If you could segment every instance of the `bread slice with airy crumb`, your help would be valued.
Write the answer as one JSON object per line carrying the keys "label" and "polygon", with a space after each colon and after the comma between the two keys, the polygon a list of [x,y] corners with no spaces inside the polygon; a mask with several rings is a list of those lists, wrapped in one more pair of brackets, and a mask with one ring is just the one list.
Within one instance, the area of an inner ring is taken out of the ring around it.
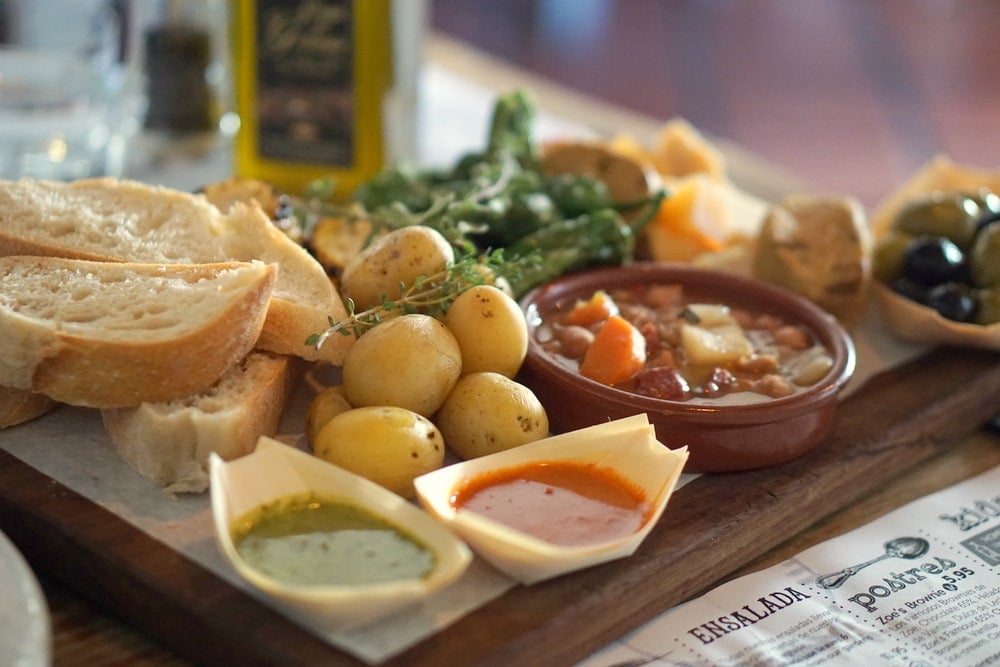
{"label": "bread slice with airy crumb", "polygon": [[0,257],[0,385],[44,394],[63,403],[99,408],[131,406],[183,397],[207,388],[253,349],[260,335],[277,278],[278,267],[260,262],[187,265],[118,263],[31,256]]}
{"label": "bread slice with airy crumb", "polygon": [[48,412],[59,404],[46,395],[0,385],[0,429],[9,428],[34,419]]}
{"label": "bread slice with airy crumb", "polygon": [[305,344],[306,338],[327,328],[329,317],[339,320],[347,317],[344,305],[321,264],[300,246],[275,227],[257,205],[234,204],[225,214],[201,195],[124,180],[101,178],[66,183],[36,180],[0,181],[0,255],[39,255],[118,262],[189,264],[258,260],[281,267],[259,344],[261,349],[340,364],[353,339],[344,335],[330,338],[319,351]]}
{"label": "bread slice with airy crumb", "polygon": [[104,426],[118,452],[140,475],[171,493],[204,491],[208,485],[208,457],[213,451],[227,461],[250,453],[261,435],[273,436],[277,431],[286,402],[302,372],[302,362],[294,357],[254,351],[240,363],[230,369],[217,383],[197,394],[167,402],[147,403],[135,407],[101,410]]}

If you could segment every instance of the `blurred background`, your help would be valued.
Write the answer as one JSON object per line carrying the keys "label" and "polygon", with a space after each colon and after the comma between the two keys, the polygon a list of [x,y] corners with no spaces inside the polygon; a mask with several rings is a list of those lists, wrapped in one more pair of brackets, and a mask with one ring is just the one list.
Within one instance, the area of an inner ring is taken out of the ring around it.
{"label": "blurred background", "polygon": [[[1000,1],[983,0],[506,0],[405,0],[393,30],[425,48],[443,37],[556,85],[659,122],[679,115],[710,136],[726,140],[787,170],[813,190],[852,194],[871,206],[938,152],[981,167],[1000,164],[1000,66],[991,45],[1000,31]],[[40,172],[41,153],[16,162],[11,145],[38,130],[42,121],[76,127],[69,151],[80,142],[109,154],[71,164],[67,157],[56,176],[77,177],[93,171],[117,174],[136,161],[136,152],[122,152],[123,141],[138,140],[140,150],[161,158],[163,150],[206,147],[190,139],[211,115],[214,131],[229,137],[239,125],[232,112],[233,72],[227,39],[234,7],[247,6],[248,0],[0,0],[0,45],[46,49],[59,39],[60,48],[82,53],[92,65],[90,93],[81,92],[81,84],[66,86],[66,68],[31,67],[34,83],[61,90],[62,119],[51,110],[24,121],[25,99],[12,82],[10,60],[0,62],[0,169],[4,177]],[[186,42],[156,40],[152,31],[180,24],[205,33]],[[420,50],[414,47],[402,66],[418,64]],[[79,129],[97,117],[102,129],[87,133]],[[467,62],[438,63],[444,66],[469,67]]]}
{"label": "blurred background", "polygon": [[809,185],[824,191],[853,194],[871,205],[939,151],[958,161],[984,166],[1000,166],[1000,61],[989,46],[1000,32],[1000,3],[993,0],[720,0],[432,0],[431,29],[469,43],[504,60],[592,96],[663,120],[680,115],[708,134],[727,139],[791,171]]}

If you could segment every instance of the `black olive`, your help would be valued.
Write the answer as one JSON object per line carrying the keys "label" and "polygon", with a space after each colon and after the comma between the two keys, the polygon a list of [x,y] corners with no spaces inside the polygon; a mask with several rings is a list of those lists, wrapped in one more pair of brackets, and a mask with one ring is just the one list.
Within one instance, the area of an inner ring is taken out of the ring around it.
{"label": "black olive", "polygon": [[1000,411],[991,417],[987,422],[986,425],[988,429],[996,433],[1000,434]]}
{"label": "black olive", "polygon": [[291,218],[295,215],[294,204],[293,200],[287,194],[283,194],[278,197],[272,216],[272,220],[283,220]]}
{"label": "black olive", "polygon": [[926,288],[905,277],[899,277],[890,284],[891,289],[898,294],[912,301],[923,304],[926,297]]}
{"label": "black olive", "polygon": [[950,282],[935,286],[927,292],[925,303],[947,319],[960,322],[968,322],[974,318],[976,310],[976,302],[968,285],[954,282]]}
{"label": "black olive", "polygon": [[926,288],[949,282],[967,282],[964,253],[957,245],[943,237],[917,237],[907,248],[904,254],[903,269],[904,276]]}

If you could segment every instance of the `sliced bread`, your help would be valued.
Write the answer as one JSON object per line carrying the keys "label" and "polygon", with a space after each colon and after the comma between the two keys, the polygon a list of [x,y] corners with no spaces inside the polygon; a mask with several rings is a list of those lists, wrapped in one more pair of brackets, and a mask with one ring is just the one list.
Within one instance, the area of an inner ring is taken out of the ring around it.
{"label": "sliced bread", "polygon": [[319,261],[275,227],[257,205],[234,204],[225,214],[201,195],[129,181],[101,178],[66,183],[34,180],[0,181],[0,255],[41,255],[107,261],[192,264],[258,260],[281,267],[258,348],[339,364],[353,340],[345,336],[331,337],[319,351],[304,343],[309,335],[327,329],[329,316],[337,320],[347,317],[344,305]]}
{"label": "sliced bread", "polygon": [[105,409],[101,411],[105,428],[120,455],[142,476],[171,493],[204,491],[208,485],[208,455],[216,451],[225,461],[237,458],[252,451],[260,435],[272,436],[276,433],[285,404],[299,375],[302,363],[293,357],[256,351],[231,369],[214,385],[202,392],[168,402],[146,403],[134,408]]}
{"label": "sliced bread", "polygon": [[0,385],[42,393],[60,402],[98,408],[132,406],[145,402],[170,400],[204,390],[251,351],[260,335],[278,272],[277,267],[259,262],[186,265],[118,263],[31,256],[0,257]]}
{"label": "sliced bread", "polygon": [[9,387],[0,386],[0,429],[8,428],[31,420],[48,412],[59,404],[46,395]]}

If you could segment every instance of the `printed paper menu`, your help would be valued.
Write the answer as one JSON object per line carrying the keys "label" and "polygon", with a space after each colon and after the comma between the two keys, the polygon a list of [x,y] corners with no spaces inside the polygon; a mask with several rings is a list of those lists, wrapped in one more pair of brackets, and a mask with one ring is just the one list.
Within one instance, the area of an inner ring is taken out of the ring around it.
{"label": "printed paper menu", "polygon": [[587,667],[635,665],[803,666],[875,664],[914,667],[945,665],[952,667],[1000,665],[1000,470],[999,466],[972,479],[909,504],[861,528],[810,549],[778,565],[724,584],[702,597],[670,610],[581,663]]}

